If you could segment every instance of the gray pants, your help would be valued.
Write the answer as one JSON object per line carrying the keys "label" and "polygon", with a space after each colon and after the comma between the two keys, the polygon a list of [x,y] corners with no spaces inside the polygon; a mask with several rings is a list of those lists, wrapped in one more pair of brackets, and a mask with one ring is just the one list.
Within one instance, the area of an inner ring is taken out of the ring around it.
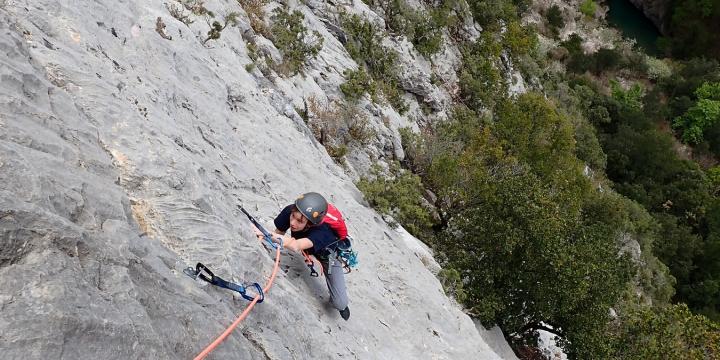
{"label": "gray pants", "polygon": [[344,273],[341,261],[337,260],[334,253],[328,260],[322,260],[321,262],[328,289],[330,294],[330,300],[333,306],[338,310],[344,310],[348,305],[347,291],[344,277]]}

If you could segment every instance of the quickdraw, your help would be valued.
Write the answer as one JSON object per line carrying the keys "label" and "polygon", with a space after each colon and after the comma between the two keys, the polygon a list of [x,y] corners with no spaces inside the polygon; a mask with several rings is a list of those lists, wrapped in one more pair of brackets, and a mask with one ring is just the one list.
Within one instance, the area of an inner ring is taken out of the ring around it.
{"label": "quickdraw", "polygon": [[279,244],[274,242],[272,234],[269,232],[261,225],[240,205],[236,205],[248,218],[253,225],[262,232],[265,241],[274,249],[278,248],[282,249],[282,238],[280,237],[276,238],[281,242]]}
{"label": "quickdraw", "polygon": [[[300,252],[303,254],[305,264],[307,265],[310,271],[310,275],[313,277],[318,277],[319,273],[315,270],[314,266],[314,262],[310,256],[304,250]],[[322,264],[319,265],[322,267]]]}
{"label": "quickdraw", "polygon": [[[264,293],[261,287],[258,283],[239,285],[225,280],[215,275],[202,263],[197,263],[196,268],[190,267],[183,270],[184,273],[194,279],[199,278],[213,285],[238,292],[243,298],[249,301],[253,301],[257,296],[259,298],[256,303],[261,303],[264,299]],[[255,287],[256,295],[247,295],[247,289]]]}
{"label": "quickdraw", "polygon": [[[272,272],[264,288],[260,289],[256,287],[258,291],[258,296],[254,297],[245,309],[225,331],[199,353],[193,360],[202,360],[228,337],[241,322],[245,319],[256,304],[264,299],[264,294],[268,293],[279,271],[279,266],[282,244],[282,239],[280,239],[280,243],[278,247],[273,243],[271,235],[251,216],[240,206],[238,206],[242,212],[246,214],[251,222],[263,233],[265,239],[275,250],[275,260]],[[200,272],[197,266],[195,269],[191,268],[186,269],[185,273],[192,277],[197,277]],[[217,277],[211,276],[210,279],[218,279]],[[257,287],[257,284],[252,285]],[[212,275],[211,271],[209,274]],[[243,297],[247,299],[244,295]]]}

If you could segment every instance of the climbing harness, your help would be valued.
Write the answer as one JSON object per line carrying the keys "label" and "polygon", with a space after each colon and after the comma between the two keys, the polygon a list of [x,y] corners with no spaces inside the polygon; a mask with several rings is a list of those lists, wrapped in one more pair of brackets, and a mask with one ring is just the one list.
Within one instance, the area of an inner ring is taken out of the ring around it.
{"label": "climbing harness", "polygon": [[278,249],[278,245],[281,250],[282,248],[282,238],[280,237],[276,238],[280,241],[280,244],[273,242],[273,236],[261,225],[240,205],[236,205],[248,218],[255,227],[262,232],[265,241],[274,249]]}
{"label": "climbing harness", "polygon": [[[358,265],[357,254],[352,248],[352,243],[351,245],[352,238],[348,235],[345,239],[336,241],[325,248],[335,245],[335,250],[330,252],[327,260],[328,262],[328,267],[327,271],[329,275],[331,272],[333,261],[336,259],[342,263],[343,271],[346,274],[350,273]],[[310,271],[310,276],[318,278],[319,274],[314,267],[314,262],[310,255],[309,256],[305,250],[301,251],[304,258],[304,262],[308,267]],[[318,261],[322,272],[324,273],[323,262]]]}
{"label": "climbing harness", "polygon": [[[194,279],[199,278],[213,285],[238,292],[243,298],[249,301],[253,301],[256,297],[260,297],[257,303],[261,303],[264,299],[264,294],[262,289],[258,283],[239,285],[225,280],[215,275],[202,263],[198,262],[195,268],[191,267],[186,268],[183,272],[187,275]],[[253,287],[256,289],[256,295],[254,296],[247,295],[247,289]]]}

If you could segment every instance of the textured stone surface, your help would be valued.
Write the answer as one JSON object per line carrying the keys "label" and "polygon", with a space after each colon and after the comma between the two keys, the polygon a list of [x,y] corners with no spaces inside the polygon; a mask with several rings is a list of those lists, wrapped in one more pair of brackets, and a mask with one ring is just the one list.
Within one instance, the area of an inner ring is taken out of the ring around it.
{"label": "textured stone surface", "polygon": [[647,18],[651,20],[661,33],[667,34],[667,25],[665,21],[667,14],[667,12],[670,8],[671,2],[667,0],[629,0],[632,4],[643,12]]}
{"label": "textured stone surface", "polygon": [[[352,315],[347,323],[330,307],[323,279],[310,278],[300,256],[283,254],[280,273],[267,298],[210,357],[214,359],[413,359],[500,358],[482,338],[474,323],[444,294],[439,283],[414,250],[372,210],[362,205],[362,197],[348,176],[316,142],[295,110],[309,92],[327,99],[337,96],[343,69],[356,66],[311,9],[302,7],[308,22],[325,37],[325,46],[304,77],[270,78],[244,68],[250,61],[243,36],[248,24],[225,28],[220,39],[203,44],[209,27],[201,17],[188,26],[171,17],[163,1],[10,1],[0,3],[0,318],[0,347],[3,359],[185,359],[195,355],[230,324],[247,303],[226,290],[204,285],[182,274],[182,268],[200,261],[228,280],[264,283],[271,273],[273,257],[252,236],[248,222],[235,208],[241,203],[267,225],[278,210],[302,191],[319,190],[344,210],[360,256],[361,268],[347,277]],[[233,11],[244,13],[236,2],[206,1],[206,5],[219,19]],[[412,121],[392,115],[390,133]],[[161,35],[156,29],[159,16],[165,25]]]}

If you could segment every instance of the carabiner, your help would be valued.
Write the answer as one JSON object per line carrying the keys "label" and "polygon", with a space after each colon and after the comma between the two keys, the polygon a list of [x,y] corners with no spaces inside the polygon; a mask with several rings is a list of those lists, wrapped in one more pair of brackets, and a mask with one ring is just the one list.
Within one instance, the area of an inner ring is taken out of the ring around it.
{"label": "carabiner", "polygon": [[246,294],[246,292],[242,292],[241,295],[244,299],[251,301],[253,301],[256,297],[260,297],[257,303],[259,303],[263,302],[264,298],[264,293],[261,287],[258,283],[254,283],[248,286],[246,283],[245,288],[245,289],[252,288],[250,287],[255,287],[257,294],[256,296],[251,296]]}

